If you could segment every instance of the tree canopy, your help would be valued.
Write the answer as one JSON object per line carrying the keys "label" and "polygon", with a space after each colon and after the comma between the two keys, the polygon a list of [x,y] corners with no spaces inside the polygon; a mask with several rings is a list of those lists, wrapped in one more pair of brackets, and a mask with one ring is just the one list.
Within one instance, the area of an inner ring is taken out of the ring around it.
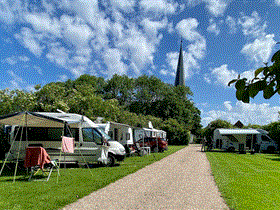
{"label": "tree canopy", "polygon": [[58,109],[67,112],[83,114],[94,120],[98,117],[103,117],[105,121],[113,121],[128,124],[132,126],[136,126],[147,127],[150,120],[156,128],[162,129],[166,129],[171,144],[180,144],[188,142],[189,134],[190,131],[195,134],[201,129],[200,118],[200,112],[189,98],[193,94],[188,87],[181,86],[173,87],[175,86],[162,82],[158,77],[144,75],[137,78],[130,78],[125,75],[114,75],[110,80],[104,80],[104,78],[85,74],[74,80],[68,80],[65,82],[53,82],[41,87],[41,85],[36,85],[35,90],[30,92],[22,90],[7,90],[9,89],[0,90],[0,115],[5,115],[21,111],[39,111],[54,112]]}

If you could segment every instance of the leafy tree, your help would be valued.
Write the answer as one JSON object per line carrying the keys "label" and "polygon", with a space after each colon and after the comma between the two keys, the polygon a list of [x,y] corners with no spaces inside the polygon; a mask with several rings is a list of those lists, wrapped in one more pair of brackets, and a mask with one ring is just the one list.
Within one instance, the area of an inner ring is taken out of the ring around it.
{"label": "leafy tree", "polygon": [[265,66],[260,68],[255,71],[255,77],[251,80],[247,81],[249,80],[246,78],[240,78],[239,74],[238,78],[233,80],[228,83],[229,86],[234,83],[235,83],[236,93],[236,98],[241,101],[245,103],[249,103],[250,99],[250,98],[254,98],[258,93],[262,91],[263,92],[263,96],[266,100],[267,99],[271,98],[276,93],[280,94],[280,50],[273,55],[271,59],[272,65],[268,66],[266,62]]}
{"label": "leafy tree", "polygon": [[224,120],[218,119],[216,120],[215,120],[209,123],[207,127],[205,128],[204,128],[203,132],[203,136],[205,136],[207,140],[207,141],[211,141],[212,137],[213,139],[214,130],[218,128],[233,128],[233,125],[229,122]]}
{"label": "leafy tree", "polygon": [[279,146],[280,144],[280,122],[273,122],[269,124],[264,126],[263,127],[264,130],[268,131],[269,134],[268,134]]}

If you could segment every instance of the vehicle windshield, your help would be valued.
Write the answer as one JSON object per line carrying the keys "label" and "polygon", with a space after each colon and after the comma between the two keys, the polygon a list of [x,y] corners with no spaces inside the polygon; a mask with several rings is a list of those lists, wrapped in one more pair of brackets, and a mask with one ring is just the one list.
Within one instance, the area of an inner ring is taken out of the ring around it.
{"label": "vehicle windshield", "polygon": [[111,137],[105,133],[104,129],[100,128],[96,128],[108,142],[109,141],[111,140]]}

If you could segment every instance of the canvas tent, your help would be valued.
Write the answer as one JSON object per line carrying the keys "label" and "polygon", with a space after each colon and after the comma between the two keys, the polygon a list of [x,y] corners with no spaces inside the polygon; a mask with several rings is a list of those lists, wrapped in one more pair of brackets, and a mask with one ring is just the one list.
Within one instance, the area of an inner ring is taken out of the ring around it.
{"label": "canvas tent", "polygon": [[[83,126],[89,126],[96,127],[96,125],[86,117],[78,114],[61,113],[39,112],[21,112],[13,114],[2,117],[0,117],[0,124],[15,126],[24,127],[47,127],[64,128],[63,130],[64,134],[68,125],[71,128],[79,128]],[[5,165],[5,163],[8,158],[10,151],[9,152],[1,169],[0,174],[0,176],[2,172]],[[14,138],[11,142],[11,150],[13,146],[14,140]],[[18,155],[19,157],[19,153],[21,148],[18,148]],[[28,143],[28,137],[27,135],[26,140]],[[17,160],[16,167],[18,164],[18,157]],[[15,173],[14,178],[16,175],[16,170],[15,168]]]}

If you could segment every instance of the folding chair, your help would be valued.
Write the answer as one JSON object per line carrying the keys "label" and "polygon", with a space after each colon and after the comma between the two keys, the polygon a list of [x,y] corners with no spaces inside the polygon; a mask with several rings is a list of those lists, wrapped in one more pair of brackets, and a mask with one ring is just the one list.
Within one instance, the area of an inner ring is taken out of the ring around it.
{"label": "folding chair", "polygon": [[42,147],[28,147],[26,150],[26,156],[25,160],[24,165],[26,168],[31,168],[30,175],[28,181],[31,181],[32,177],[33,177],[41,170],[43,175],[45,175],[45,173],[48,173],[48,175],[46,179],[36,180],[37,181],[48,181],[54,168],[56,168],[58,171],[58,175],[59,173],[59,168],[55,161],[51,161],[51,160],[45,149]]}

